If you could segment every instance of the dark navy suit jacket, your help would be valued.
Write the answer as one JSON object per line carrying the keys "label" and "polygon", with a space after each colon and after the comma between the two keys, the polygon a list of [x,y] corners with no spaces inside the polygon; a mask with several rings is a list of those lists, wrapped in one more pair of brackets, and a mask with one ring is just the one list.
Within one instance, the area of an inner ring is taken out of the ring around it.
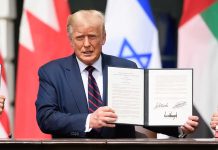
{"label": "dark navy suit jacket", "polygon": [[[83,84],[82,79],[77,61],[75,54],[71,55],[71,56],[56,60],[50,62],[44,65],[40,68],[38,73],[40,82],[38,94],[36,102],[37,120],[39,126],[41,130],[45,133],[52,134],[53,137],[68,137],[109,138],[135,138],[135,130],[134,126],[130,125],[118,125],[114,128],[102,128],[100,132],[93,130],[89,133],[85,133],[85,126],[86,120],[88,113],[88,108],[87,101]],[[106,93],[107,71],[107,66],[125,67],[132,68],[137,68],[136,64],[128,60],[119,58],[112,56],[102,54],[102,60],[103,82],[103,100],[106,105]],[[172,128],[169,128],[169,135],[178,134],[178,131]],[[154,131],[159,131],[159,128],[154,129]],[[154,128],[149,128],[152,130]],[[163,130],[164,132],[167,130]]]}

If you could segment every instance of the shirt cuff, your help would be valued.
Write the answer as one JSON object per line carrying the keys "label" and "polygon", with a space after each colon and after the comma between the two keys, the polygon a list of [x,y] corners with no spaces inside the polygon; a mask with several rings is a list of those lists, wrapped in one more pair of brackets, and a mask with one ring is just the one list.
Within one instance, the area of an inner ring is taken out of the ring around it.
{"label": "shirt cuff", "polygon": [[89,132],[93,129],[91,128],[89,128],[90,119],[90,115],[92,114],[88,114],[86,121],[85,128],[85,132]]}
{"label": "shirt cuff", "polygon": [[178,127],[178,130],[179,134],[178,138],[184,138],[188,135],[184,133],[180,127]]}

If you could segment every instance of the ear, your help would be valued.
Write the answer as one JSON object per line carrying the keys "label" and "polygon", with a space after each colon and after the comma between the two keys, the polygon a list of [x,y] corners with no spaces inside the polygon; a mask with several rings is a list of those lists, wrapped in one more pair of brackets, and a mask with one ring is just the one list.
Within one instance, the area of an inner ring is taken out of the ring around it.
{"label": "ear", "polygon": [[72,40],[70,38],[69,42],[70,40],[70,45],[73,49],[74,48],[74,44]]}
{"label": "ear", "polygon": [[106,41],[106,32],[103,33],[102,41],[102,45],[104,45]]}

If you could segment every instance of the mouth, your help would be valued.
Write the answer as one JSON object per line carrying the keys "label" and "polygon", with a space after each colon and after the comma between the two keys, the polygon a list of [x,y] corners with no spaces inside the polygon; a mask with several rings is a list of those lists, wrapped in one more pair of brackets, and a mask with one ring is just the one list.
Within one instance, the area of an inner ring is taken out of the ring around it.
{"label": "mouth", "polygon": [[82,52],[84,56],[91,56],[93,52],[94,51],[86,51]]}

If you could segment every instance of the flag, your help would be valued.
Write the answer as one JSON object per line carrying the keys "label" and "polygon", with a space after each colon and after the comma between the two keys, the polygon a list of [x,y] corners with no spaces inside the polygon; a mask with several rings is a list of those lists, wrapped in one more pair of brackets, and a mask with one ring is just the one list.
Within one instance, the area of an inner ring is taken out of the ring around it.
{"label": "flag", "polygon": [[[154,20],[150,5],[148,0],[108,0],[107,3],[105,15],[107,40],[103,48],[104,53],[124,58],[131,60],[135,62],[139,68],[161,68],[161,63],[159,47],[158,38],[158,32]],[[155,134],[143,129],[142,127],[136,126],[137,136],[142,136],[137,133],[147,133],[147,136],[151,137],[155,137]],[[158,133],[157,138],[166,138],[166,136]]]}
{"label": "flag", "polygon": [[[13,38],[9,38],[11,34],[10,22],[5,19],[0,19],[0,65],[1,63],[0,70],[0,95],[2,95],[6,97],[4,105],[4,110],[0,116],[0,138],[9,138],[10,134],[11,136],[10,123],[10,110],[9,112],[10,106],[9,94],[8,91],[9,91],[8,87],[6,74],[4,65],[6,64],[5,59],[10,60],[10,46],[9,48],[10,43],[8,40]],[[1,16],[2,18],[6,18],[9,17],[6,12],[6,11],[3,10]],[[1,6],[6,6],[3,2],[3,5]],[[9,62],[8,65],[10,64]]]}
{"label": "flag", "polygon": [[8,138],[10,134],[10,130],[9,115],[9,104],[8,93],[6,80],[6,76],[4,66],[4,62],[2,58],[1,53],[0,56],[1,72],[1,78],[0,85],[1,83],[0,90],[0,95],[4,95],[6,98],[5,103],[4,110],[0,116],[0,138]]}
{"label": "flag", "polygon": [[51,60],[66,56],[72,54],[72,50],[67,35],[66,28],[66,24],[67,18],[70,12],[67,0],[25,0],[24,3],[23,11],[20,28],[19,46],[17,78],[16,92],[15,117],[15,121],[14,138],[50,138],[50,135],[43,134],[40,130],[36,122],[35,101],[37,97],[38,85],[38,77],[37,73],[40,66],[46,63]]}
{"label": "flag", "polygon": [[105,46],[103,48],[104,53],[113,55],[125,58],[134,61],[138,67],[143,68],[160,68],[161,66],[160,55],[158,43],[158,32],[154,22],[154,20],[150,6],[149,1],[147,0],[108,0],[105,13],[107,38]]}
{"label": "flag", "polygon": [[209,137],[213,137],[213,133],[209,125],[211,117],[213,112],[217,111],[218,101],[218,43],[218,14],[217,16],[218,8],[218,2],[215,0],[184,0],[184,4],[182,18],[179,26],[178,49],[178,68],[194,68],[194,97],[193,102],[195,110],[194,113],[198,115],[201,119],[200,121],[200,125],[197,130],[193,135],[193,137],[201,137],[205,138]]}

